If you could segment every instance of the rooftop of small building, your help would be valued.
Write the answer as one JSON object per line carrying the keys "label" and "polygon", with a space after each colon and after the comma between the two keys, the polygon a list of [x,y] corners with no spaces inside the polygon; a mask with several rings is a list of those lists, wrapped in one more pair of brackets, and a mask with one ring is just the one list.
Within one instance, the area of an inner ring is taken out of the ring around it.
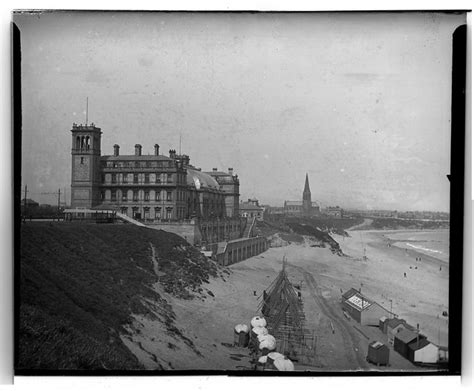
{"label": "rooftop of small building", "polygon": [[387,326],[391,328],[394,328],[402,324],[406,324],[406,322],[404,319],[396,318],[392,318],[387,321]]}
{"label": "rooftop of small building", "polygon": [[359,293],[359,291],[354,288],[350,288],[349,290],[342,294],[342,297],[345,299],[347,299],[351,297],[355,294]]}
{"label": "rooftop of small building", "polygon": [[395,335],[395,338],[405,343],[411,343],[414,339],[419,338],[421,339],[426,337],[421,334],[416,333],[415,331],[409,330],[405,328]]}
{"label": "rooftop of small building", "polygon": [[423,348],[431,344],[431,342],[424,338],[422,339],[417,340],[419,341],[413,341],[413,342],[409,344],[409,348],[413,350],[418,350]]}

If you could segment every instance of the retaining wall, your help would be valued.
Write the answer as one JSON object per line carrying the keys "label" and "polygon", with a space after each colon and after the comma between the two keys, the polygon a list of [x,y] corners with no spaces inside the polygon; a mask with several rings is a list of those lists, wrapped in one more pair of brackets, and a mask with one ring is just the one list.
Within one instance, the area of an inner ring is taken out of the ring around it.
{"label": "retaining wall", "polygon": [[254,237],[250,238],[243,238],[230,241],[226,243],[219,243],[216,257],[218,264],[226,266],[234,263],[239,262],[259,254],[265,251],[269,248],[269,243],[265,237]]}

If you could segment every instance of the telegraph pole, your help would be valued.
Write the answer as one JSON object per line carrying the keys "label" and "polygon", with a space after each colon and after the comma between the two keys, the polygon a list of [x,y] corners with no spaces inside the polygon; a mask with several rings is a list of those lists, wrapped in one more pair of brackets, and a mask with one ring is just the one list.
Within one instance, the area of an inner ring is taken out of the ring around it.
{"label": "telegraph pole", "polygon": [[58,214],[60,211],[60,196],[61,192],[59,188],[58,190]]}
{"label": "telegraph pole", "polygon": [[27,189],[27,185],[25,185],[24,196],[24,207],[26,212],[27,200],[27,195],[28,191]]}
{"label": "telegraph pole", "polygon": [[27,186],[25,183],[24,198],[24,206],[23,217],[23,221],[26,222],[27,203],[27,197],[28,189],[27,191]]}

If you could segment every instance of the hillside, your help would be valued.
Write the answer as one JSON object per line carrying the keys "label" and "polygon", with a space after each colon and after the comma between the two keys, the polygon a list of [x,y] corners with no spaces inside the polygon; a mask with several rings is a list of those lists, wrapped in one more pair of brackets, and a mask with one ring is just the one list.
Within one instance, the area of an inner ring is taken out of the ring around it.
{"label": "hillside", "polygon": [[359,218],[355,219],[349,218],[332,218],[328,216],[300,217],[294,217],[274,216],[266,220],[257,222],[257,229],[260,234],[269,237],[273,235],[278,234],[280,238],[290,243],[303,243],[303,236],[309,236],[315,240],[319,241],[321,245],[329,247],[332,252],[339,255],[343,255],[338,243],[332,238],[330,234],[335,233],[347,237],[348,233],[344,230],[359,224],[364,220]]}
{"label": "hillside", "polygon": [[216,264],[205,257],[196,249],[188,245],[185,240],[173,234],[129,225],[109,225],[54,223],[32,223],[21,226],[21,240],[19,274],[19,320],[16,328],[18,333],[15,367],[21,369],[143,369],[142,365],[123,343],[121,336],[130,334],[134,316],[141,315],[161,322],[169,335],[181,341],[199,354],[192,341],[175,326],[175,314],[169,302],[153,288],[159,279],[165,293],[178,298],[187,299],[208,294],[200,286],[211,277],[223,276]]}

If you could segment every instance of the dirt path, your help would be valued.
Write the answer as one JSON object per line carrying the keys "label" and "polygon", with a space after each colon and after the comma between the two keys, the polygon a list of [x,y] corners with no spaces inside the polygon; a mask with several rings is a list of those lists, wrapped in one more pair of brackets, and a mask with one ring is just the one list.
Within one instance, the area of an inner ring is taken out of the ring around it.
{"label": "dirt path", "polygon": [[287,265],[299,271],[303,276],[310,290],[311,296],[324,315],[331,321],[334,326],[335,333],[339,335],[345,348],[344,355],[351,369],[368,369],[367,361],[357,352],[361,351],[358,348],[359,337],[354,336],[353,331],[347,323],[336,314],[334,308],[329,304],[326,301],[317,285],[316,281],[311,273],[307,272],[304,268],[290,264]]}
{"label": "dirt path", "polygon": [[373,221],[373,219],[371,219],[366,218],[363,222],[348,229],[345,231],[350,231],[362,228],[369,227],[370,227]]}

